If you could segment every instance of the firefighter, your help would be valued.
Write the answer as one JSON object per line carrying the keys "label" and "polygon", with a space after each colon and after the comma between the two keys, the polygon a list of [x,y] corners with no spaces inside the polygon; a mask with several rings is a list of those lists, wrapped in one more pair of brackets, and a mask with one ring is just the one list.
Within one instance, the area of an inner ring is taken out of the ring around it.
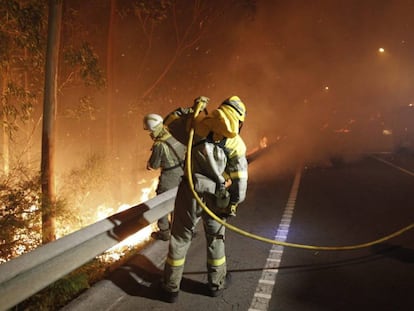
{"label": "firefighter", "polygon": [[[248,169],[245,143],[239,134],[246,116],[246,109],[244,103],[236,96],[232,96],[224,101],[216,110],[193,123],[195,131],[192,158],[192,173],[195,190],[210,209],[223,220],[236,215],[237,207],[245,198],[247,189]],[[164,270],[164,277],[162,283],[162,292],[164,300],[171,303],[177,301],[187,252],[190,245],[195,227],[199,220],[202,219],[207,243],[208,296],[218,297],[228,285],[230,279],[227,273],[224,241],[225,237],[225,227],[209,216],[196,201],[189,186],[188,179],[185,175],[179,185],[175,203],[175,208],[168,254]]]}
{"label": "firefighter", "polygon": [[[145,116],[143,122],[144,130],[149,131],[150,137],[154,140],[151,150],[151,154],[146,166],[148,170],[154,170],[159,169],[161,170],[157,187],[156,192],[157,195],[175,187],[177,187],[183,174],[183,170],[186,147],[175,139],[164,125],[162,117],[152,113]],[[152,233],[152,237],[159,240],[167,241],[170,236],[170,230],[169,215],[166,215],[158,220],[157,224],[159,231]]]}
{"label": "firefighter", "polygon": [[[181,107],[168,114],[164,119],[164,123],[168,128],[171,134],[179,141],[185,145],[188,143],[189,133],[192,123],[197,121],[203,119],[204,116],[208,114],[207,106],[209,102],[209,98],[204,96],[200,96],[195,99],[193,107]],[[193,120],[194,110],[197,105],[200,105],[200,111],[201,113],[197,116],[197,120]]]}

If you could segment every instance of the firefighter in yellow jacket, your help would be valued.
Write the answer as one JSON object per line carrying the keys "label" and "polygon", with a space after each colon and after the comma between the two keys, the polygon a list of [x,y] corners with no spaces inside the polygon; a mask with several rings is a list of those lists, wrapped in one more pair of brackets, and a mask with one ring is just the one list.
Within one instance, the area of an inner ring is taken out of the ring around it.
{"label": "firefighter in yellow jacket", "polygon": [[[247,189],[248,167],[246,156],[246,146],[239,134],[246,115],[246,107],[239,97],[233,96],[224,101],[216,110],[202,118],[200,118],[193,124],[195,132],[192,156],[192,171],[195,190],[210,209],[223,219],[236,215],[237,206],[245,199]],[[175,208],[168,254],[165,266],[162,287],[164,300],[168,302],[175,302],[178,297],[187,252],[190,245],[195,227],[199,220],[202,218],[207,244],[208,294],[214,297],[219,296],[226,287],[229,280],[227,272],[224,240],[225,236],[225,227],[210,217],[195,200],[185,176],[179,185],[175,203]]]}
{"label": "firefighter in yellow jacket", "polygon": [[[161,171],[157,188],[155,193],[160,194],[172,188],[177,187],[183,175],[184,158],[185,156],[186,146],[175,139],[169,132],[163,123],[163,119],[160,115],[151,113],[145,116],[143,122],[144,130],[149,131],[150,135],[154,142],[151,149],[151,154],[147,164],[147,170],[153,170],[160,169]],[[158,224],[159,231],[153,232],[152,236],[156,239],[167,241],[170,236],[170,227],[168,215],[159,219],[157,224]]]}

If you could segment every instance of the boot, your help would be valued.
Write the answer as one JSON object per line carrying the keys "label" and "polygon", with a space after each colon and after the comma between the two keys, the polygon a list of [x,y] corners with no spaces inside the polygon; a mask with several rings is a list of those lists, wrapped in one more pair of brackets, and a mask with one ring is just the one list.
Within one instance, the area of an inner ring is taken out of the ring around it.
{"label": "boot", "polygon": [[209,291],[209,295],[212,297],[217,297],[222,295],[224,290],[230,287],[230,286],[232,282],[231,274],[228,271],[225,277],[225,283],[223,288],[212,287],[210,286],[208,287]]}
{"label": "boot", "polygon": [[168,241],[170,238],[170,230],[166,229],[168,230],[161,230],[154,232],[151,233],[151,237],[157,240]]}

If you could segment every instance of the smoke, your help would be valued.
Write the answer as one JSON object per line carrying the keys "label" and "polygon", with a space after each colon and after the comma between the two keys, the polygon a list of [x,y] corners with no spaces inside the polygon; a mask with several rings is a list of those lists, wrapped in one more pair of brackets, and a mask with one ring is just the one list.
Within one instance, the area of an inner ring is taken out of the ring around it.
{"label": "smoke", "polygon": [[[257,145],[260,137],[267,136],[270,141],[276,141],[278,137],[286,137],[280,152],[291,153],[285,157],[295,161],[300,158],[306,161],[323,161],[333,156],[354,157],[350,154],[378,151],[389,151],[391,138],[382,136],[382,130],[386,128],[389,114],[395,107],[409,102],[413,92],[408,86],[414,76],[402,65],[407,61],[407,49],[413,45],[408,40],[408,25],[412,24],[409,12],[413,12],[414,6],[401,1],[392,2],[384,1],[258,1],[254,20],[241,20],[242,13],[236,12],[227,18],[234,24],[218,25],[227,41],[214,45],[215,61],[209,64],[217,85],[214,95],[220,99],[233,94],[240,96],[247,106],[248,114],[242,134],[250,147]],[[384,47],[386,52],[380,55],[378,47]]]}
{"label": "smoke", "polygon": [[[166,63],[174,57],[176,49],[175,35],[171,19],[156,25],[150,52],[146,54],[148,46],[144,34],[140,33],[138,20],[126,15],[118,20],[114,45],[114,101],[113,121],[116,125],[114,136],[115,156],[111,158],[111,164],[118,165],[121,177],[117,183],[129,197],[139,191],[137,181],[149,175],[145,168],[152,142],[142,127],[142,117],[147,113],[157,113],[163,116],[177,107],[192,105],[194,98],[203,95],[211,99],[209,109],[214,109],[225,99],[236,94],[247,104],[247,118],[241,134],[250,150],[258,146],[261,138],[266,136],[271,144],[278,145],[272,151],[275,155],[269,162],[275,162],[275,167],[292,167],[301,161],[325,161],[333,156],[352,157],[349,155],[372,151],[389,150],[389,137],[382,137],[382,130],[388,126],[388,115],[394,108],[412,101],[413,92],[411,87],[414,76],[410,57],[414,41],[412,36],[414,4],[407,1],[366,0],[256,1],[256,10],[247,12],[245,7],[239,6],[226,10],[209,24],[200,41],[180,55],[149,97],[144,100],[140,96],[159,76]],[[105,108],[101,105],[101,114],[94,122],[86,121],[86,126],[69,121],[66,137],[65,152],[61,153],[63,166],[73,162],[69,157],[79,158],[82,154],[94,152],[98,144],[103,151]],[[107,16],[96,17],[97,12],[106,10],[87,9],[86,1],[81,3],[85,21],[93,20],[88,15],[93,15],[95,33],[94,38],[102,48],[102,60],[105,59]],[[177,12],[181,14],[187,9],[189,16],[180,17],[181,29],[192,20],[188,2],[183,2],[183,7]],[[78,139],[77,134],[82,127],[88,143]],[[89,6],[100,5],[100,1],[90,1]],[[383,47],[386,53],[378,54],[378,47]],[[130,1],[120,1],[128,6]]]}

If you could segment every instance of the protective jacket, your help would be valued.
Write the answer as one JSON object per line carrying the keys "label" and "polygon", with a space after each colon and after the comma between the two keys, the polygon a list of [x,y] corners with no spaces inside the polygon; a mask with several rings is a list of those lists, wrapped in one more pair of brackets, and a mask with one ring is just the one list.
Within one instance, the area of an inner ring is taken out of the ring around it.
{"label": "protective jacket", "polygon": [[[211,114],[195,123],[195,143],[193,148],[192,161],[193,166],[192,170],[195,174],[196,184],[200,178],[197,178],[198,174],[205,176],[212,180],[216,183],[216,190],[223,187],[226,180],[231,179],[231,186],[227,189],[230,194],[230,203],[237,204],[241,202],[245,199],[247,189],[248,171],[248,165],[246,155],[246,146],[243,140],[238,133],[239,130],[237,118],[234,111],[230,108],[222,105]],[[212,193],[216,193],[213,189]]]}
{"label": "protective jacket", "polygon": [[[171,134],[180,142],[185,145],[187,145],[189,137],[189,133],[193,122],[194,110],[192,107],[188,107],[184,108],[180,107],[168,114],[164,119],[164,124],[168,129]],[[204,115],[200,114],[194,122],[196,122],[202,119]]]}
{"label": "protective jacket", "polygon": [[163,129],[157,137],[156,137],[152,147],[152,152],[147,164],[147,169],[161,169],[158,186],[156,192],[159,194],[175,187],[179,184],[180,179],[183,175],[183,167],[186,147],[175,139],[167,130]]}

